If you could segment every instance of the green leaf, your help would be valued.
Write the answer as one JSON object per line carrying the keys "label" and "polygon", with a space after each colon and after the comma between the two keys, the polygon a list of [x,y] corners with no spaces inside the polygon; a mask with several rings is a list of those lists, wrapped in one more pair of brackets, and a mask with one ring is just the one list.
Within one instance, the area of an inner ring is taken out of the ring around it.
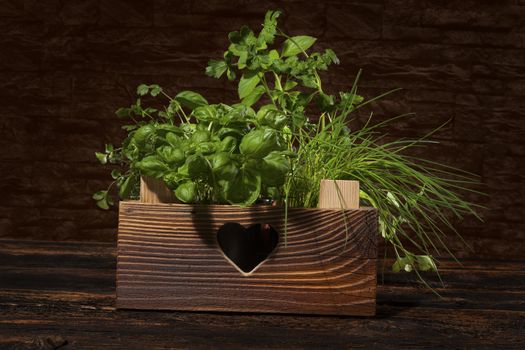
{"label": "green leaf", "polygon": [[286,91],[288,91],[292,89],[296,86],[297,86],[297,82],[291,80],[287,80],[285,84],[284,89]]}
{"label": "green leaf", "polygon": [[225,189],[224,194],[225,199],[230,203],[244,206],[248,206],[256,202],[259,196],[261,188],[261,178],[259,175],[245,169],[241,169],[232,181],[228,182]]}
{"label": "green leaf", "polygon": [[399,208],[400,206],[399,202],[393,193],[389,192],[387,192],[387,196],[386,196],[389,202],[395,206],[395,207]]}
{"label": "green leaf", "polygon": [[172,147],[177,148],[178,148],[182,140],[182,138],[178,136],[174,133],[172,132],[168,132],[166,135],[166,140]]}
{"label": "green leaf", "polygon": [[149,86],[151,90],[150,91],[151,96],[155,97],[155,96],[159,95],[162,90],[162,89],[159,85],[155,84]]}
{"label": "green leaf", "polygon": [[196,108],[201,106],[208,105],[208,103],[206,99],[201,95],[195,92],[191,91],[183,91],[181,92],[175,96],[174,100],[178,101],[180,104],[192,110]]}
{"label": "green leaf", "polygon": [[177,173],[179,172],[172,171],[164,175],[162,179],[167,187],[173,191],[180,185],[181,181],[186,181],[188,180],[187,176]]}
{"label": "green leaf", "polygon": [[192,141],[196,144],[203,142],[208,142],[210,139],[210,132],[206,130],[198,130],[194,132],[191,138]]}
{"label": "green leaf", "polygon": [[227,72],[227,77],[229,81],[234,81],[236,79],[236,75],[234,70],[230,69],[228,69]]}
{"label": "green leaf", "polygon": [[256,118],[260,125],[267,126],[277,129],[281,129],[285,124],[287,120],[287,116],[281,113],[275,106],[271,105],[266,105],[261,107],[257,113]]}
{"label": "green leaf", "polygon": [[100,162],[102,164],[107,164],[107,154],[99,152],[95,152],[96,157]]}
{"label": "green leaf", "polygon": [[205,71],[206,75],[216,78],[220,78],[228,68],[228,66],[225,60],[210,60],[207,67]]}
{"label": "green leaf", "polygon": [[275,50],[271,50],[268,54],[268,57],[270,61],[273,61],[279,59],[280,56],[277,50],[273,49]]}
{"label": "green leaf", "polygon": [[247,51],[244,51],[240,52],[238,61],[237,62],[237,66],[239,69],[243,69],[246,68],[246,62],[248,57],[248,53]]}
{"label": "green leaf", "polygon": [[284,184],[286,176],[290,170],[290,166],[289,161],[284,155],[279,152],[272,152],[267,156],[263,160],[259,165],[258,169],[261,175],[261,180],[265,185],[270,186],[280,186]]}
{"label": "green leaf", "polygon": [[305,51],[309,48],[315,43],[317,39],[313,37],[309,36],[296,36],[288,39],[283,43],[283,47],[281,55],[284,57],[288,57],[296,55]]}
{"label": "green leaf", "polygon": [[240,99],[242,99],[249,95],[255,88],[260,81],[260,78],[257,72],[250,71],[242,75],[242,76],[239,82],[238,89],[238,94]]}
{"label": "green leaf", "polygon": [[273,11],[269,10],[265,15],[264,23],[263,24],[263,28],[260,33],[258,38],[259,44],[266,43],[270,44],[273,43],[276,31],[277,25],[277,19],[281,13],[280,11]]}
{"label": "green leaf", "polygon": [[425,255],[417,255],[416,258],[418,266],[418,270],[423,271],[427,271],[431,270],[433,271],[437,271],[437,268],[434,261],[431,256]]}
{"label": "green leaf", "polygon": [[184,133],[183,132],[178,126],[170,124],[160,124],[156,125],[156,131],[159,136],[163,137],[167,137],[167,134],[171,133],[172,134],[177,135],[181,135],[181,137]]}
{"label": "green leaf", "polygon": [[151,125],[150,123],[139,128],[134,134],[132,139],[135,144],[139,149],[143,150],[146,146],[152,142],[152,140],[156,133],[156,129],[155,126]]}
{"label": "green leaf", "polygon": [[215,143],[213,142],[202,142],[196,145],[196,152],[200,153],[203,155],[208,155],[214,153],[216,149]]}
{"label": "green leaf", "polygon": [[231,136],[227,136],[220,142],[219,151],[230,153],[233,153],[235,150],[237,146],[237,140],[235,137]]}
{"label": "green leaf", "polygon": [[145,109],[144,108],[144,113],[147,115],[152,115],[152,114],[157,112],[158,110],[154,108],[150,107],[149,107]]}
{"label": "green leaf", "polygon": [[229,153],[225,152],[221,152],[214,154],[211,160],[212,168],[215,178],[222,180],[230,180],[234,179],[238,172],[238,168],[234,161],[231,158]]}
{"label": "green leaf", "polygon": [[340,62],[334,51],[330,49],[326,49],[325,52],[324,57],[325,57],[327,61],[326,63],[328,64],[331,62],[333,62],[335,64],[339,64]]}
{"label": "green leaf", "polygon": [[121,107],[114,113],[120,118],[125,118],[130,116],[130,108],[127,108]]}
{"label": "green leaf", "polygon": [[136,167],[140,170],[141,174],[144,175],[156,178],[161,178],[168,170],[169,172],[169,167],[156,156],[147,156],[140,161],[136,163]]}
{"label": "green leaf", "polygon": [[137,88],[137,92],[136,90],[137,95],[142,96],[148,94],[149,90],[149,86],[145,84],[140,84]]}
{"label": "green leaf", "polygon": [[108,191],[106,190],[102,190],[93,194],[92,198],[97,201],[106,198]]}
{"label": "green leaf", "polygon": [[196,154],[187,158],[186,163],[188,167],[188,174],[191,179],[195,180],[203,178],[207,178],[210,170],[208,162],[202,155]]}
{"label": "green leaf", "polygon": [[137,179],[136,175],[130,175],[120,184],[119,189],[119,197],[122,199],[128,199],[129,197],[135,181],[137,181]]}
{"label": "green leaf", "polygon": [[105,199],[101,199],[103,200],[96,201],[97,206],[102,209],[106,210],[109,209],[109,204],[107,200]]}
{"label": "green leaf", "polygon": [[216,119],[218,114],[217,109],[214,105],[205,105],[207,106],[196,107],[198,108],[194,109],[192,114],[197,120],[202,121],[210,122]]}
{"label": "green leaf", "polygon": [[165,145],[157,148],[157,153],[162,161],[166,163],[172,167],[177,167],[185,163],[185,156],[183,151],[179,148],[175,148],[171,146]]}
{"label": "green leaf", "polygon": [[137,129],[138,127],[137,125],[133,124],[131,125],[123,125],[121,128],[124,130],[129,132]]}
{"label": "green leaf", "polygon": [[281,150],[282,146],[277,133],[274,129],[268,128],[259,129],[254,129],[244,136],[239,146],[241,154],[242,154],[254,159],[259,159],[263,158],[268,155],[271,151]]}
{"label": "green leaf", "polygon": [[411,272],[412,271],[414,267],[413,260],[411,256],[407,256],[403,257],[398,257],[392,267],[392,271],[396,273],[401,271],[402,270],[403,270],[407,272]]}
{"label": "green leaf", "polygon": [[316,102],[321,111],[325,112],[329,112],[333,110],[335,108],[334,99],[332,95],[328,95],[322,92],[317,96]]}
{"label": "green leaf", "polygon": [[188,181],[178,186],[176,190],[175,189],[175,194],[178,199],[185,203],[188,203],[195,202],[197,198],[197,188],[196,184],[190,181]]}
{"label": "green leaf", "polygon": [[259,85],[248,95],[244,98],[242,99],[241,103],[246,106],[249,107],[258,102],[258,101],[264,93],[265,92],[265,88],[263,86]]}
{"label": "green leaf", "polygon": [[104,191],[98,191],[91,197],[95,200],[98,207],[105,210],[109,209],[109,206],[114,204],[113,203],[112,199],[108,196],[108,191],[106,190],[102,190]]}
{"label": "green leaf", "polygon": [[114,168],[111,172],[111,177],[114,179],[116,179],[122,176],[121,172],[119,170],[115,169]]}

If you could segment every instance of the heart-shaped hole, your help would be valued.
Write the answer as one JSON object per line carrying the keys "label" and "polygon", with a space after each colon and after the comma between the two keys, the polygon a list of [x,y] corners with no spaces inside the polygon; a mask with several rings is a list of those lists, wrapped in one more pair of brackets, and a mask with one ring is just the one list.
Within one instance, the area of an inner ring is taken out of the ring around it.
{"label": "heart-shaped hole", "polygon": [[217,240],[220,247],[227,258],[233,264],[241,271],[246,274],[253,272],[271,253],[278,244],[278,233],[270,224],[258,224],[252,225],[247,228],[237,223],[231,222],[221,226],[217,233]]}

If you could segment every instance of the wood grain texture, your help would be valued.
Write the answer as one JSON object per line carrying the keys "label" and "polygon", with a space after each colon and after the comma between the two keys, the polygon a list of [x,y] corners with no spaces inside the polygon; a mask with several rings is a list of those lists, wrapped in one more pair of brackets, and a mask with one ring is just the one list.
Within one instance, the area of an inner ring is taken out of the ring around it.
{"label": "wood grain texture", "polygon": [[[457,229],[473,249],[469,249],[452,233],[447,241],[453,253],[463,258],[522,259],[525,248],[525,148],[523,139],[525,134],[525,20],[525,1],[429,1],[371,0],[290,1],[276,0],[270,2],[233,0],[167,1],[102,1],[98,0],[50,1],[7,0],[0,2],[0,18],[5,27],[1,34],[0,64],[2,77],[0,83],[4,108],[0,122],[0,178],[2,197],[0,212],[0,236],[4,238],[111,242],[115,240],[118,217],[117,208],[101,212],[88,197],[112,183],[108,168],[100,166],[92,154],[103,149],[105,143],[122,141],[124,120],[115,117],[114,111],[135,102],[134,91],[139,83],[158,83],[170,96],[184,90],[198,91],[211,102],[238,103],[237,84],[205,76],[203,70],[210,59],[219,57],[228,45],[227,34],[246,24],[258,31],[268,8],[284,10],[278,22],[289,35],[313,35],[322,48],[332,48],[341,60],[341,65],[332,65],[322,76],[325,91],[345,91],[350,89],[356,73],[364,69],[359,82],[360,92],[367,100],[396,88],[403,89],[355,111],[356,124],[351,129],[365,125],[372,111],[376,123],[389,117],[412,112],[418,117],[398,119],[381,129],[388,139],[418,139],[444,124],[431,138],[439,142],[416,148],[409,154],[468,171],[479,176],[483,184],[476,189],[488,195],[458,191],[467,199],[483,207],[479,212],[484,221],[467,218],[453,220]],[[309,117],[319,114],[308,110]]]}
{"label": "wood grain texture", "polygon": [[0,350],[30,350],[41,349],[34,344],[50,345],[46,349],[118,350],[125,349],[229,349],[445,349],[525,349],[525,261],[504,261],[462,260],[462,267],[450,260],[440,259],[440,273],[445,285],[431,271],[422,273],[429,284],[440,294],[441,298],[421,286],[414,274],[385,272],[384,283],[378,284],[377,315],[373,317],[296,316],[272,314],[168,312],[115,309],[115,275],[116,249],[112,243],[91,243],[0,240]]}
{"label": "wood grain texture", "polygon": [[[373,315],[375,311],[377,249],[376,244],[377,222],[376,210],[370,208],[342,211],[334,210],[289,208],[287,234],[285,240],[284,209],[279,207],[261,206],[243,208],[232,206],[214,206],[171,204],[150,204],[128,201],[121,202],[118,241],[117,284],[117,307],[122,308],[258,312],[353,315]],[[248,276],[243,275],[225,259],[216,241],[216,231],[226,222],[236,222],[245,226],[260,223],[269,224],[280,233],[279,243],[269,258]]]}
{"label": "wood grain texture", "polygon": [[144,203],[175,203],[179,202],[171,190],[165,186],[164,181],[149,177],[141,177],[140,182],[140,201]]}
{"label": "wood grain texture", "polygon": [[343,208],[348,209],[355,209],[359,208],[359,181],[345,180],[335,180],[323,179],[320,183],[319,204],[319,208],[330,209],[339,209]]}

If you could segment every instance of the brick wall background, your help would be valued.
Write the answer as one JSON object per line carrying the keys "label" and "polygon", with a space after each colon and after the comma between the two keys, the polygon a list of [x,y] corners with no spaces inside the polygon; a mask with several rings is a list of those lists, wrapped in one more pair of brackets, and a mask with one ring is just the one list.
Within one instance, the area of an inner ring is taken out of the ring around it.
{"label": "brick wall background", "polygon": [[524,0],[472,1],[375,0],[371,1],[262,1],[251,0],[137,1],[111,0],[0,0],[0,187],[2,195],[0,206],[0,237],[65,240],[115,241],[117,218],[116,210],[105,212],[97,209],[90,197],[93,192],[104,187],[110,182],[108,170],[98,165],[93,153],[121,135],[120,124],[112,112],[132,101],[135,87],[140,83],[158,83],[173,92],[182,89],[194,89],[201,92],[212,102],[235,100],[235,86],[205,76],[203,71],[209,58],[220,56],[227,44],[227,33],[246,23],[257,29],[267,9],[283,9],[282,27],[290,34],[308,34],[318,37],[322,46],[334,48],[343,63],[323,76],[327,89],[344,89],[349,87],[358,69],[362,67],[361,93],[368,97],[398,87],[405,89],[373,107],[378,119],[414,111],[417,117],[391,125],[387,131],[394,137],[418,137],[448,120],[452,121],[434,137],[442,143],[421,150],[424,156],[479,174],[488,197],[468,196],[488,208],[481,211],[484,224],[469,218],[457,223],[460,231],[476,250],[472,252],[458,250],[460,256],[506,257],[511,258],[523,257],[525,232],[525,166],[525,4]]}

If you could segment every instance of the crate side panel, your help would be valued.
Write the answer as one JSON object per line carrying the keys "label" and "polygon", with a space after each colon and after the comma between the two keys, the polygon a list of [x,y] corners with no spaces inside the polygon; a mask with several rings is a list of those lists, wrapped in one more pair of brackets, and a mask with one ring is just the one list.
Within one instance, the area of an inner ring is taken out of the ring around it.
{"label": "crate side panel", "polygon": [[344,221],[339,211],[294,209],[289,211],[287,245],[282,238],[273,253],[250,276],[244,276],[226,260],[216,242],[216,232],[225,222],[238,222],[246,226],[255,223],[269,223],[282,234],[284,230],[282,209],[270,207],[258,210],[243,208],[213,206],[209,207],[165,204],[141,204],[133,202],[122,202],[119,223],[117,281],[117,306],[122,308],[193,310],[250,311],[323,314],[368,315],[375,313],[375,294],[376,282],[375,211],[353,210]]}

